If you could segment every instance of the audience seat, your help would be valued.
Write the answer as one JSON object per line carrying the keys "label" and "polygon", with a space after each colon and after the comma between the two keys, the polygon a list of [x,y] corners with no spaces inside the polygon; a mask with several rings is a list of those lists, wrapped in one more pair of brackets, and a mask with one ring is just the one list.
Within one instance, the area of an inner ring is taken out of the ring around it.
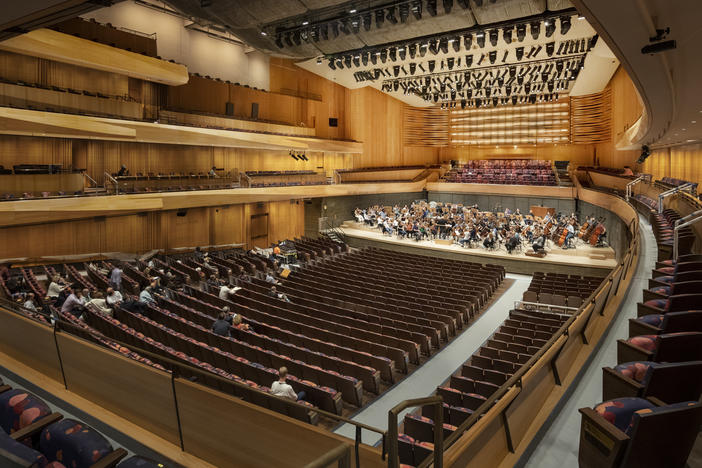
{"label": "audience seat", "polygon": [[617,340],[617,362],[620,364],[625,362],[640,361],[669,362],[680,362],[694,360],[702,360],[702,332],[680,332],[660,335],[643,335],[632,337],[626,340],[621,339]]}
{"label": "audience seat", "polygon": [[603,398],[607,400],[623,397],[637,397],[644,398],[652,396],[668,403],[674,403],[684,401],[697,401],[702,393],[702,361],[689,361],[677,363],[659,363],[648,361],[635,361],[621,364],[613,368],[603,366]]}

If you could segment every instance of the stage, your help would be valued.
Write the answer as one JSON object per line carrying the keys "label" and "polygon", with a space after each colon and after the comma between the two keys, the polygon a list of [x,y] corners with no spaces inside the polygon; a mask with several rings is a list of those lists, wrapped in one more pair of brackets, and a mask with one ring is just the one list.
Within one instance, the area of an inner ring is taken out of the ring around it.
{"label": "stage", "polygon": [[512,273],[531,274],[537,271],[546,272],[556,272],[592,276],[605,276],[617,265],[615,251],[609,246],[596,248],[577,240],[575,248],[565,250],[548,241],[546,249],[547,255],[543,258],[525,256],[525,249],[509,254],[503,246],[495,250],[487,250],[482,247],[468,248],[442,240],[426,240],[418,241],[398,238],[394,236],[383,235],[378,229],[365,226],[354,221],[345,221],[341,227],[348,243],[352,247],[363,247],[370,246],[416,254],[434,256],[481,263],[490,263],[504,266],[507,271]]}

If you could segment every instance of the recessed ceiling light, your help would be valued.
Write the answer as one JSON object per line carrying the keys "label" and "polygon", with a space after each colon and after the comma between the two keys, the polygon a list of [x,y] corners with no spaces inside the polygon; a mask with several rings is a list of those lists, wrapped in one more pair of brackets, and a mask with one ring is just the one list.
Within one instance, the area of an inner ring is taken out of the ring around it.
{"label": "recessed ceiling light", "polygon": [[693,124],[696,124],[698,122],[694,120],[690,122]]}
{"label": "recessed ceiling light", "polygon": [[585,18],[584,16],[580,15],[579,15],[577,19],[580,20],[584,20]]}
{"label": "recessed ceiling light", "polygon": [[352,14],[357,12],[357,11],[356,9],[355,9],[348,10],[350,11],[348,12]]}
{"label": "recessed ceiling light", "polygon": [[682,131],[686,131],[686,129],[684,128],[682,128]]}
{"label": "recessed ceiling light", "polygon": [[263,31],[261,33],[262,36],[267,36],[267,33]]}
{"label": "recessed ceiling light", "polygon": [[309,21],[303,21],[302,24],[304,26],[309,24]]}

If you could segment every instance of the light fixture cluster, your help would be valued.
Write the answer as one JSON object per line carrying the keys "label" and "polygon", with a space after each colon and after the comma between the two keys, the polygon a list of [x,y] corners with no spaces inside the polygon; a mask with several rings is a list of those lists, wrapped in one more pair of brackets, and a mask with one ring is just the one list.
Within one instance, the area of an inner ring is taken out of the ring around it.
{"label": "light fixture cluster", "polygon": [[[568,90],[584,66],[585,54],[573,56],[534,61],[528,63],[503,65],[440,73],[428,75],[384,80],[381,89],[386,92],[402,90],[405,95],[414,94],[429,102],[460,102],[464,108],[471,99],[479,107],[484,103],[492,103],[493,105],[524,102],[531,102],[539,96],[552,96]],[[519,101],[522,97],[528,101]]]}
{"label": "light fixture cluster", "polygon": [[[425,13],[432,17],[437,16],[440,11],[437,4],[437,0],[397,0],[387,3],[362,9],[345,6],[337,9],[325,10],[323,18],[299,17],[291,25],[289,19],[282,23],[276,23],[265,25],[260,33],[265,36],[274,35],[276,44],[279,48],[299,46],[303,43],[313,43],[335,39],[341,35],[357,34],[363,31],[369,31],[374,27],[379,30],[387,25],[405,24],[412,18],[420,21]],[[453,9],[454,0],[441,0],[441,5],[445,14],[450,14]],[[464,10],[469,8],[469,0],[457,0],[456,3]]]}
{"label": "light fixture cluster", "polygon": [[289,156],[290,156],[297,161],[309,161],[309,160],[306,155],[305,152],[294,150],[289,150]]}

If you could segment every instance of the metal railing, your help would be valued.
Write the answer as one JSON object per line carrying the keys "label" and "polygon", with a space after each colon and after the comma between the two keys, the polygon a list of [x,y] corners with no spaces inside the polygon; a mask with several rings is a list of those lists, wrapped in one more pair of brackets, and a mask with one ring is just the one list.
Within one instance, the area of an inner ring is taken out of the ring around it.
{"label": "metal railing", "polygon": [[119,194],[119,184],[117,180],[109,173],[108,172],[104,172],[105,180],[105,188],[106,186],[108,181],[114,185],[115,189],[115,195]]}
{"label": "metal railing", "polygon": [[514,309],[519,309],[536,310],[543,311],[545,310],[556,314],[560,311],[573,311],[573,314],[579,310],[579,307],[575,307],[564,305],[557,305],[544,303],[524,301],[522,300],[514,301]]}
{"label": "metal railing", "polygon": [[399,468],[398,421],[398,414],[408,408],[420,406],[430,405],[434,406],[434,446],[433,455],[427,458],[420,466],[427,466],[433,459],[433,468],[442,468],[443,464],[443,451],[444,446],[443,433],[443,398],[438,395],[428,397],[415,399],[405,400],[392,408],[388,414],[388,428],[387,432],[388,440],[387,446],[388,450],[388,468]]}
{"label": "metal railing", "polygon": [[674,230],[673,258],[673,259],[677,260],[679,253],[679,231],[683,228],[687,227],[700,221],[702,221],[702,210],[699,210],[675,221]]}
{"label": "metal railing", "polygon": [[[312,462],[304,466],[304,468],[326,468],[336,461],[339,468],[350,468],[351,464],[350,451],[351,447],[347,444],[342,444],[324,454]],[[359,464],[357,462],[356,467],[358,468]]]}
{"label": "metal railing", "polygon": [[664,208],[664,199],[675,194],[686,191],[691,193],[695,188],[695,184],[687,183],[663,192],[658,195],[658,213],[662,215]]}
{"label": "metal railing", "polygon": [[626,196],[625,198],[627,202],[628,202],[633,192],[633,186],[637,184],[646,180],[645,176],[642,175],[630,182],[626,184]]}

